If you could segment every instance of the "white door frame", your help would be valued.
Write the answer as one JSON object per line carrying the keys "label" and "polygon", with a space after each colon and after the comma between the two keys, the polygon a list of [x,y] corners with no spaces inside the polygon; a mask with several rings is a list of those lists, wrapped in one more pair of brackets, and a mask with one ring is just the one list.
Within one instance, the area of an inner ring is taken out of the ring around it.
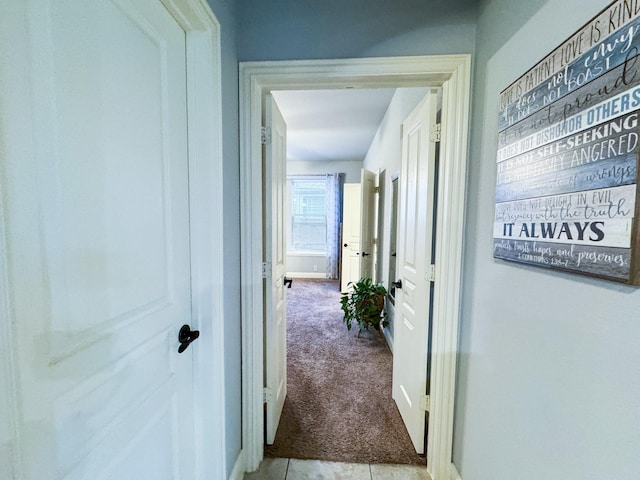
{"label": "white door frame", "polygon": [[[202,331],[193,353],[193,372],[195,396],[196,470],[198,479],[228,477],[225,463],[225,415],[204,414],[208,412],[224,412],[224,345],[222,332],[224,315],[223,273],[220,267],[223,263],[222,218],[211,206],[222,205],[223,178],[222,173],[222,125],[220,24],[205,0],[160,0],[186,33],[187,85],[191,255],[193,324]],[[28,117],[32,98],[29,57],[16,52],[0,71],[0,84],[3,92],[12,92],[23,103],[5,102],[1,113],[12,120],[4,125],[5,143],[0,145],[0,155],[34,155],[32,125]],[[0,399],[0,405],[6,402],[10,416],[10,454],[16,478],[21,478],[21,454],[18,440],[20,407],[17,394],[15,343],[15,328],[4,320],[0,325],[0,361],[4,370],[1,378],[12,395]],[[0,22],[0,49],[11,45],[11,50],[26,49],[28,26],[21,14],[21,8],[11,8]],[[10,262],[3,222],[0,226],[0,287],[6,287]],[[11,306],[5,288],[0,289],[0,314],[2,318],[11,319]],[[0,191],[0,219],[4,218],[7,207],[4,192]],[[18,43],[10,43],[15,38]]]}
{"label": "white door frame", "polygon": [[438,220],[436,236],[436,276],[434,298],[433,352],[431,401],[427,456],[428,470],[434,480],[449,479],[451,468],[456,361],[458,346],[459,301],[461,286],[461,270],[465,196],[470,90],[470,55],[459,55],[328,60],[257,62],[240,63],[241,258],[243,354],[242,361],[243,393],[243,448],[247,470],[256,470],[264,455],[263,384],[262,217],[262,196],[258,194],[262,187],[262,149],[260,137],[264,94],[276,90],[317,89],[359,87],[363,88],[433,86],[443,88],[442,135],[438,201]]}

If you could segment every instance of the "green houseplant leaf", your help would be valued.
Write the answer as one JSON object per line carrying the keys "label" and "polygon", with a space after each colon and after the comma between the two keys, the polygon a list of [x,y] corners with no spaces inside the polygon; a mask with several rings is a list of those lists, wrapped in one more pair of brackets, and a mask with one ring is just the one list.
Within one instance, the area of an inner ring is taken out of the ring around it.
{"label": "green houseplant leaf", "polygon": [[386,313],[384,310],[384,300],[387,293],[386,288],[381,284],[374,284],[371,278],[362,278],[357,283],[349,282],[347,286],[351,287],[349,291],[343,293],[340,300],[342,309],[344,313],[344,321],[348,330],[351,330],[353,322],[357,322],[360,332],[367,330],[370,326],[378,330],[382,327],[386,327],[388,323],[386,320]]}

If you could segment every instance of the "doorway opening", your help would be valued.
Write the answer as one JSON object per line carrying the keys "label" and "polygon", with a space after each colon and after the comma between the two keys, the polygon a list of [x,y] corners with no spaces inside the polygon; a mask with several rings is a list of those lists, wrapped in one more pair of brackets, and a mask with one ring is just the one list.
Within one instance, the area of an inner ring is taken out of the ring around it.
{"label": "doorway opening", "polygon": [[[340,279],[340,290],[337,283],[296,280],[293,289],[287,291],[286,345],[266,344],[265,371],[272,365],[286,364],[286,400],[279,404],[281,383],[267,382],[267,456],[370,463],[425,464],[425,430],[429,359],[427,353],[429,338],[426,323],[428,304],[417,300],[430,298],[430,282],[421,275],[422,281],[407,277],[408,272],[386,264],[391,260],[396,228],[391,218],[397,209],[399,171],[404,170],[404,178],[421,176],[420,189],[429,193],[427,169],[406,170],[402,162],[429,165],[438,138],[429,134],[441,104],[441,91],[423,87],[391,89],[347,89],[278,91],[271,94],[286,126],[286,157],[287,189],[285,213],[286,277],[297,279]],[[387,301],[384,339],[374,331],[346,331],[340,304],[340,292],[351,291],[361,278],[370,278],[373,284],[381,283],[392,292],[392,283],[399,284],[399,313],[395,316],[395,305]],[[419,250],[431,249],[424,232],[432,231],[426,224],[419,228],[416,224],[429,215],[412,210],[411,205],[431,203],[434,195],[407,191],[412,182],[404,182],[403,209],[410,209],[412,231],[400,250],[416,266],[434,261],[413,252],[411,245],[419,245]],[[401,323],[413,322],[414,329],[407,339]],[[335,254],[342,251],[342,269],[336,268]],[[406,307],[423,312],[413,321]],[[402,362],[390,354],[395,342]],[[409,162],[409,151],[423,154]],[[280,222],[278,218],[266,217],[273,226]],[[396,209],[391,204],[395,184]],[[390,184],[390,195],[386,195],[385,184]],[[401,135],[403,131],[415,132],[410,136]],[[275,352],[286,352],[283,360]],[[413,120],[403,127],[410,115]],[[426,105],[426,97],[434,100]]]}
{"label": "doorway opening", "polygon": [[262,146],[260,140],[265,95],[276,90],[343,88],[420,87],[442,87],[443,96],[441,160],[443,164],[438,202],[441,214],[448,221],[438,222],[434,298],[434,311],[431,416],[427,454],[428,470],[432,476],[442,476],[449,471],[451,463],[456,354],[457,350],[461,264],[470,80],[470,55],[455,55],[345,60],[243,63],[240,68],[242,240],[243,316],[243,440],[246,469],[250,471],[257,468],[264,455],[262,402],[263,396],[263,368],[262,213],[262,196],[254,194],[262,189]]}

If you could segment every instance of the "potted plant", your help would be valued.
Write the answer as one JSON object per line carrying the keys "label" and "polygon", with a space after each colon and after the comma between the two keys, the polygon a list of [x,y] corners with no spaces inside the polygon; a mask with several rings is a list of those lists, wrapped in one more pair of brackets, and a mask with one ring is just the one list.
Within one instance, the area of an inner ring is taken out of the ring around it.
{"label": "potted plant", "polygon": [[344,321],[348,330],[351,330],[353,322],[357,322],[359,329],[359,333],[373,326],[376,330],[380,330],[380,326],[386,327],[388,324],[384,310],[384,300],[387,293],[386,288],[381,284],[374,284],[371,278],[362,278],[357,283],[349,282],[349,291],[342,293],[341,300],[341,307],[344,313]]}

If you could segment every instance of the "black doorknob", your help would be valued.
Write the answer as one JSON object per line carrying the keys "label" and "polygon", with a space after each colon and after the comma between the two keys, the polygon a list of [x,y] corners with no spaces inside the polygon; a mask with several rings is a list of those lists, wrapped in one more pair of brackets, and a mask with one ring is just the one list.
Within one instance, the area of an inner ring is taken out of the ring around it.
{"label": "black doorknob", "polygon": [[180,345],[178,349],[178,353],[183,353],[189,346],[189,345],[199,337],[200,333],[198,330],[191,330],[190,325],[184,324],[180,329],[178,338]]}
{"label": "black doorknob", "polygon": [[292,288],[292,285],[293,279],[291,278],[284,277],[284,281],[283,282],[284,286],[287,286],[287,288]]}
{"label": "black doorknob", "polygon": [[347,247],[348,247],[348,244],[346,243],[342,246]]}
{"label": "black doorknob", "polygon": [[396,288],[397,289],[402,289],[402,281],[400,278],[399,280],[392,282],[392,286]]}
{"label": "black doorknob", "polygon": [[370,254],[366,252],[362,252],[362,256],[364,257],[366,256],[370,256]]}

